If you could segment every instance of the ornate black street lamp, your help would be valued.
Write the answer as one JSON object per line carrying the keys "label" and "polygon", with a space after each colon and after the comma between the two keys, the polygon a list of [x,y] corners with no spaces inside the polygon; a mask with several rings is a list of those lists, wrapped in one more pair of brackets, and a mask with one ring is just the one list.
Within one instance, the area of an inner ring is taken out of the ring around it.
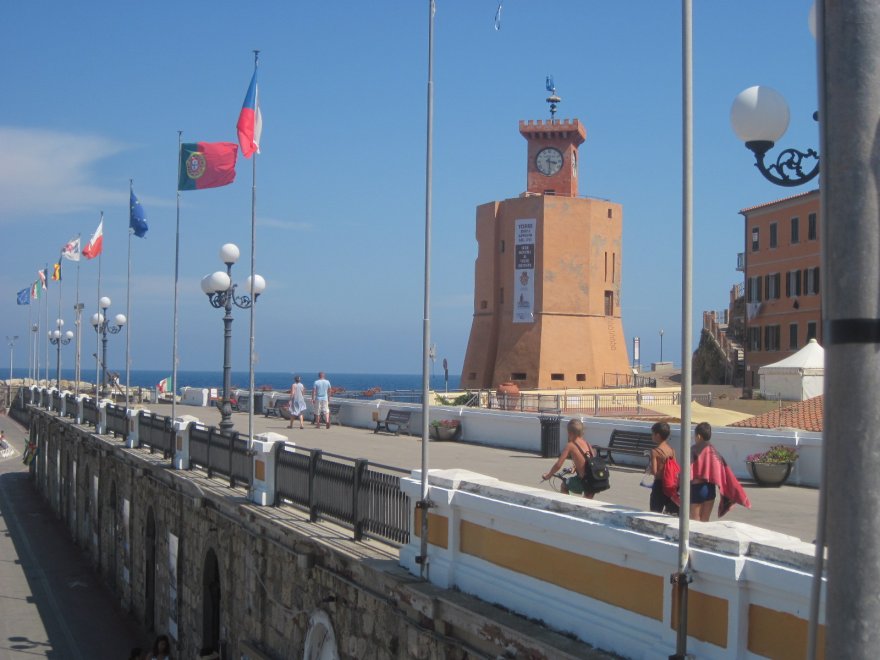
{"label": "ornate black street lamp", "polygon": [[[819,155],[813,148],[804,152],[791,148],[783,149],[776,158],[776,162],[767,166],[765,162],[765,155],[784,134],[788,126],[790,115],[788,105],[783,96],[774,89],[763,86],[753,86],[743,91],[735,98],[731,111],[730,119],[734,131],[737,135],[754,154],[757,168],[767,180],[779,186],[792,187],[806,184],[819,174]],[[813,118],[818,119],[815,112]],[[812,169],[806,170],[812,164]]]}
{"label": "ornate black street lamp", "polygon": [[231,270],[241,254],[236,244],[228,243],[221,246],[220,259],[226,266],[226,272],[217,271],[202,278],[201,287],[213,307],[225,309],[223,318],[224,330],[223,395],[220,408],[221,416],[220,429],[226,431],[230,430],[234,425],[231,419],[232,412],[231,399],[231,341],[232,309],[233,305],[242,309],[248,309],[253,305],[265,288],[266,284],[262,276],[255,274],[252,282],[249,276],[245,284],[245,294],[236,295],[237,285],[232,283]]}
{"label": "ornate black street lamp", "polygon": [[75,334],[69,330],[63,333],[61,330],[64,324],[63,319],[56,319],[56,329],[48,332],[49,340],[52,345],[56,346],[56,386],[60,391],[61,387],[61,345],[69,345]]}
{"label": "ornate black street lamp", "polygon": [[101,382],[100,386],[101,394],[105,396],[107,389],[107,334],[118,334],[126,323],[128,318],[123,314],[117,314],[114,319],[115,325],[111,324],[105,316],[110,312],[107,312],[111,304],[110,298],[105,296],[99,300],[99,306],[102,311],[94,314],[91,318],[91,323],[96,332],[101,336],[102,346],[101,371]]}

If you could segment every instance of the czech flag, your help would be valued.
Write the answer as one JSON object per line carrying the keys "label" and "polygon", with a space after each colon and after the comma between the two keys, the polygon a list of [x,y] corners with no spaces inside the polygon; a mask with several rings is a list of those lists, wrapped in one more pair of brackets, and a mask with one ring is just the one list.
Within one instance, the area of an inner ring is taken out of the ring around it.
{"label": "czech flag", "polygon": [[235,166],[238,150],[238,144],[224,142],[214,143],[183,143],[180,148],[179,179],[178,190],[196,190],[224,186],[233,182],[235,178]]}
{"label": "czech flag", "polygon": [[86,247],[82,249],[82,255],[90,260],[101,254],[103,243],[103,218],[102,218],[95,232]]}
{"label": "czech flag", "polygon": [[257,72],[255,68],[241,111],[237,124],[238,139],[244,157],[249,158],[255,153],[260,153],[259,146],[262,128],[262,118],[259,103],[257,79]]}

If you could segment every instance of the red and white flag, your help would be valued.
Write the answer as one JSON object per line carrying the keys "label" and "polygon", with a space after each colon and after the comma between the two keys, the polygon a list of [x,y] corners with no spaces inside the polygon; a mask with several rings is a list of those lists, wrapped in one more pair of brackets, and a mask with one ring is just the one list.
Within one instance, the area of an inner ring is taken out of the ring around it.
{"label": "red and white flag", "polygon": [[103,218],[99,224],[97,229],[90,240],[86,247],[82,249],[82,255],[91,260],[101,254],[103,245]]}
{"label": "red and white flag", "polygon": [[61,250],[62,257],[72,261],[80,261],[80,238],[78,235],[77,237],[68,242]]}

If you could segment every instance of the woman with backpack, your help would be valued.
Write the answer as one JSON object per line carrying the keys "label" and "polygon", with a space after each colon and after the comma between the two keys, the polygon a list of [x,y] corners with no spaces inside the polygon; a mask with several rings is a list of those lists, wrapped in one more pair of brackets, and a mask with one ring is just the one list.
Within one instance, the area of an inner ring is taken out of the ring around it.
{"label": "woman with backpack", "polygon": [[651,427],[652,439],[657,446],[651,451],[648,473],[654,476],[649,502],[650,511],[675,515],[679,514],[679,499],[677,491],[680,471],[676,458],[675,452],[668,442],[670,434],[670,426],[665,422],[657,422]]}

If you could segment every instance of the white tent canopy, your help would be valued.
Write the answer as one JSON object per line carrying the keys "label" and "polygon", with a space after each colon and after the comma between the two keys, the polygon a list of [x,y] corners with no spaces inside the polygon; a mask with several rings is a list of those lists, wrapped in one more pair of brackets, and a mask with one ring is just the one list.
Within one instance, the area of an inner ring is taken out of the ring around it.
{"label": "white tent canopy", "polygon": [[779,398],[792,401],[802,401],[822,394],[824,382],[824,350],[815,339],[811,339],[803,348],[794,354],[778,362],[759,368],[761,394],[766,398]]}

